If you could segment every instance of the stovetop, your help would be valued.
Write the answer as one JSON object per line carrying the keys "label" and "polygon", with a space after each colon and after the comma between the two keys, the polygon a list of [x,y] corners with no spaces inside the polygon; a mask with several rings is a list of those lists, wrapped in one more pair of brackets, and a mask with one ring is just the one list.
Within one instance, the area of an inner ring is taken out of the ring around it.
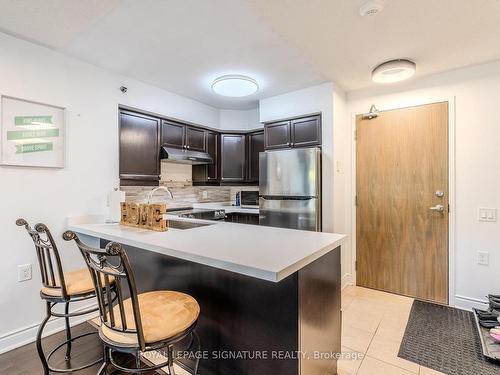
{"label": "stovetop", "polygon": [[189,218],[201,219],[208,220],[221,220],[225,218],[225,210],[221,209],[196,209],[188,207],[183,208],[167,209],[167,214],[172,214],[180,217]]}

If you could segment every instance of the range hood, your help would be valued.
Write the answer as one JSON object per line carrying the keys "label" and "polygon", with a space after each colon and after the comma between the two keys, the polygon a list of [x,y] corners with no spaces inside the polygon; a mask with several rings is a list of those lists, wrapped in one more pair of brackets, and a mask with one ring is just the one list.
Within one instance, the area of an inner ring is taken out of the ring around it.
{"label": "range hood", "polygon": [[201,152],[184,149],[179,149],[170,147],[162,146],[161,148],[160,157],[163,161],[182,164],[198,165],[203,164],[213,164],[213,159],[209,154],[205,152]]}

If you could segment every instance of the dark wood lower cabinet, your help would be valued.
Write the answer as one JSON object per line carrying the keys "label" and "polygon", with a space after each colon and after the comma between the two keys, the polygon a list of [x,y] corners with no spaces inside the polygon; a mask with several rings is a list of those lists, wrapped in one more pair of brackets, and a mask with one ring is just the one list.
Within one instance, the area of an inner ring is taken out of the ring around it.
{"label": "dark wood lower cabinet", "polygon": [[[124,245],[130,261],[140,293],[155,290],[175,290],[189,294],[197,300],[202,310],[196,329],[201,341],[202,350],[207,356],[200,361],[200,373],[204,375],[251,375],[255,374],[290,375],[308,375],[337,374],[337,368],[334,353],[341,353],[341,295],[340,246],[279,282],[275,283],[138,248]],[[314,357],[315,353],[324,354],[325,358],[318,359]],[[101,239],[101,248],[109,242]],[[245,358],[241,355],[252,355]]]}
{"label": "dark wood lower cabinet", "polygon": [[259,214],[242,213],[238,212],[233,212],[235,213],[230,213],[226,214],[226,220],[227,222],[231,222],[245,224],[259,225]]}

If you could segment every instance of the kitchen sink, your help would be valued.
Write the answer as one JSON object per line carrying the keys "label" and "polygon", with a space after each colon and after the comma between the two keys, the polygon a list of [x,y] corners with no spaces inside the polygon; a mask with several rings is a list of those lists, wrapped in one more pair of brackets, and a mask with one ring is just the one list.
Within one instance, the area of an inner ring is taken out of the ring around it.
{"label": "kitchen sink", "polygon": [[197,223],[186,221],[181,221],[167,220],[167,224],[168,228],[179,229],[183,230],[212,225],[216,224],[214,223]]}

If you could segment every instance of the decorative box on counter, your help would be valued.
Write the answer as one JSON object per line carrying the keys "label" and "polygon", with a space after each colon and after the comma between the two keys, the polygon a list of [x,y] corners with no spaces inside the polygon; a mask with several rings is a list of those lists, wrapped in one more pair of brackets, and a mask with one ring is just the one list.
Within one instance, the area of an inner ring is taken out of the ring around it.
{"label": "decorative box on counter", "polygon": [[168,229],[167,222],[163,217],[166,212],[166,203],[149,204],[126,202],[121,202],[121,217],[120,224],[128,226],[135,227],[157,231],[165,231]]}

